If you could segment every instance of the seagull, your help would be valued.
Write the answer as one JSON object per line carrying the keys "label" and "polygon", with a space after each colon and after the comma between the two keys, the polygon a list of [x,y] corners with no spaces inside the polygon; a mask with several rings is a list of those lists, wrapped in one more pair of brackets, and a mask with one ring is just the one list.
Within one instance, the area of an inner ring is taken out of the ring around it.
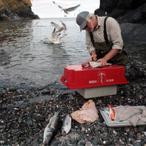
{"label": "seagull", "polygon": [[66,8],[63,10],[67,13],[73,11],[79,7],[81,5],[79,4],[77,5],[72,7]]}
{"label": "seagull", "polygon": [[51,20],[51,24],[54,28],[51,35],[51,38],[49,38],[49,42],[53,43],[54,44],[60,44],[61,43],[61,39],[66,35],[65,32],[67,29],[66,24],[62,21],[59,22],[62,24],[58,24],[52,21]]}
{"label": "seagull", "polygon": [[64,13],[68,14],[69,12],[73,11],[79,7],[81,5],[79,4],[68,8],[64,8],[56,3],[55,1],[51,1],[54,2],[52,3],[58,6],[58,8],[59,8],[64,11]]}

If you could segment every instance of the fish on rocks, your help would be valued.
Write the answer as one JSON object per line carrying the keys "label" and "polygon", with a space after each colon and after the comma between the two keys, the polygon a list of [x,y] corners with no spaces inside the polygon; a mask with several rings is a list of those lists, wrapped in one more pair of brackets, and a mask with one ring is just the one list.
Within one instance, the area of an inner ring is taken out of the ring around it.
{"label": "fish on rocks", "polygon": [[68,134],[71,129],[71,118],[69,114],[67,116],[66,114],[64,121],[63,120],[62,133],[63,135]]}
{"label": "fish on rocks", "polygon": [[48,146],[51,142],[53,138],[53,137],[58,129],[59,119],[59,112],[55,112],[55,113],[51,118],[49,121],[49,122],[45,128],[43,138],[43,142],[42,146]]}

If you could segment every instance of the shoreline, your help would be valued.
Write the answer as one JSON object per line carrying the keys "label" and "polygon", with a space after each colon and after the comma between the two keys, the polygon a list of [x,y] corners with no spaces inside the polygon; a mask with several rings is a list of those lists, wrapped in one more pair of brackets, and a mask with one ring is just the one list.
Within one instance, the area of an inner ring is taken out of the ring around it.
{"label": "shoreline", "polygon": [[[1,131],[2,135],[1,144],[6,145],[18,145],[22,146],[26,145],[39,146],[42,141],[44,129],[50,118],[56,111],[61,110],[61,121],[65,115],[74,111],[78,109],[87,101],[75,92],[68,89],[56,82],[42,88],[29,90],[21,89],[7,89],[0,92],[2,98],[0,102],[2,106],[2,110],[1,114],[2,118],[1,123]],[[93,123],[80,124],[72,120],[72,125],[71,132],[65,136],[61,135],[60,129],[57,134],[53,140],[51,145],[56,146],[62,144],[63,146],[67,145],[80,146],[84,146],[87,141],[89,141],[95,146],[100,145],[98,146],[106,145],[111,146],[118,145],[123,146],[132,144],[136,146],[136,143],[142,144],[146,144],[146,136],[145,134],[146,130],[146,126],[131,127],[133,126],[125,127],[113,128],[107,127],[103,120],[101,115],[98,120]],[[108,104],[117,105],[146,105],[146,98],[145,100],[146,88],[145,79],[141,79],[134,82],[132,82],[127,85],[118,87],[118,94],[113,96],[94,98],[92,99],[95,103],[98,110],[103,107],[107,106]]]}

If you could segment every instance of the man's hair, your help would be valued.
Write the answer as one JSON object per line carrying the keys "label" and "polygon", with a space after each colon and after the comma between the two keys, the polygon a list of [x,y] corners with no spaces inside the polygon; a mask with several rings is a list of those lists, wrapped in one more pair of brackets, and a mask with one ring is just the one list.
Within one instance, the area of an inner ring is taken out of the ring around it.
{"label": "man's hair", "polygon": [[95,16],[95,14],[91,13],[89,13],[89,17]]}

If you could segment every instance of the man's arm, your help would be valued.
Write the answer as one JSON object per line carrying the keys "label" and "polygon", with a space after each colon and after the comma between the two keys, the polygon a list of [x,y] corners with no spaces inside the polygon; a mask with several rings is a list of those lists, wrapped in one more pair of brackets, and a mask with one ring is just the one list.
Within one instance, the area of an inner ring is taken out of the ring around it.
{"label": "man's arm", "polygon": [[117,21],[114,19],[110,17],[107,19],[107,33],[108,31],[109,38],[113,45],[112,44],[112,49],[102,58],[97,61],[100,61],[103,66],[107,64],[107,62],[111,59],[116,55],[121,52],[121,51],[123,47],[123,40],[121,34],[121,30],[119,25]]}
{"label": "man's arm", "polygon": [[112,44],[112,49],[117,49],[121,51],[123,48],[123,39],[121,33],[121,29],[119,23],[113,18],[111,17],[110,16],[108,20],[107,18],[107,31],[109,35],[109,38],[113,45]]}
{"label": "man's arm", "polygon": [[91,41],[90,35],[88,31],[86,31],[86,46],[89,53],[91,57],[90,61],[91,60],[96,61],[97,59],[97,57],[95,49]]}
{"label": "man's arm", "polygon": [[106,63],[121,51],[117,49],[111,49],[103,58],[99,59],[98,58],[98,62],[102,63],[101,64],[101,66],[104,66],[108,64]]}

